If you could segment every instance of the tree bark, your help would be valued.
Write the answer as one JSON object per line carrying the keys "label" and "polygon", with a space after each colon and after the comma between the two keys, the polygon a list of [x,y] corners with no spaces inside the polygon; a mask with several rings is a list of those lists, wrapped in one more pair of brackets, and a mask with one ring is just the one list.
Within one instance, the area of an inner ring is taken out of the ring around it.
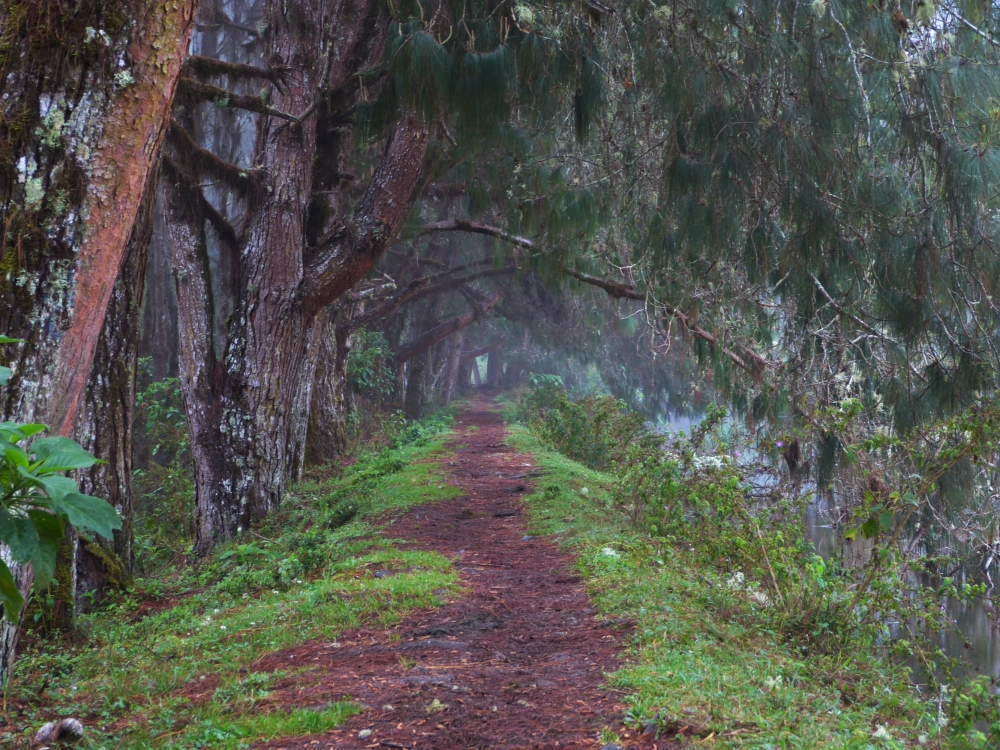
{"label": "tree bark", "polygon": [[425,391],[424,389],[427,353],[424,351],[409,360],[408,367],[403,412],[411,419],[419,419],[422,414]]}
{"label": "tree bark", "polygon": [[457,393],[463,396],[468,395],[471,389],[471,384],[470,380],[471,376],[470,369],[475,366],[475,360],[460,359],[457,370],[457,378],[456,383]]}
{"label": "tree bark", "polygon": [[[70,58],[65,47],[39,43],[48,25],[62,22],[50,16],[58,4],[45,5],[36,13],[11,16],[6,5],[0,11],[0,24],[6,38],[20,41],[21,47],[0,61],[0,105],[5,123],[28,120],[17,136],[0,127],[16,169],[0,173],[0,202],[5,223],[0,241],[0,331],[26,342],[1,356],[12,359],[13,378],[0,395],[0,418],[49,423],[58,434],[74,435],[88,388],[106,314],[136,218],[150,182],[194,20],[195,0],[162,3],[147,1],[134,7],[130,23],[97,42],[83,38],[88,19],[76,17],[72,26],[82,37],[71,44],[85,53]],[[16,652],[17,628],[0,624],[0,683],[7,678]],[[15,571],[24,594],[31,588],[32,576],[28,565]],[[99,4],[84,12],[94,13],[93,27],[102,28],[102,8]],[[95,43],[109,48],[105,54],[86,53]],[[128,60],[129,68],[118,68],[117,59]]]}
{"label": "tree bark", "polygon": [[464,340],[464,336],[460,333],[454,341],[451,349],[442,390],[441,402],[446,407],[450,402],[455,391],[461,359],[461,350]]}
{"label": "tree bark", "polygon": [[495,349],[489,353],[487,365],[487,387],[491,389],[498,389],[502,373],[502,349]]}
{"label": "tree bark", "polygon": [[320,465],[331,462],[346,451],[347,445],[346,419],[350,409],[349,392],[347,384],[347,362],[350,350],[351,333],[354,329],[349,318],[345,323],[339,319],[344,316],[343,310],[338,310],[338,315],[327,334],[320,339],[322,347],[317,365],[307,444],[307,458],[310,464]]}
{"label": "tree bark", "polygon": [[173,181],[172,171],[166,169],[161,183],[162,199],[167,219],[169,244],[178,304],[178,350],[179,372],[195,471],[195,505],[196,527],[213,524],[217,513],[226,511],[217,507],[216,497],[210,491],[217,470],[223,463],[220,445],[219,415],[222,395],[222,364],[216,360],[213,324],[214,315],[209,264],[200,214]]}
{"label": "tree bark", "polygon": [[316,389],[319,384],[316,378],[321,361],[328,348],[326,342],[334,337],[334,312],[328,308],[319,313],[312,323],[300,372],[299,379],[289,419],[289,477],[295,481],[300,481],[307,461],[307,444],[313,406],[316,402]]}
{"label": "tree bark", "polygon": [[156,210],[156,180],[151,180],[140,208],[105,318],[86,396],[85,407],[76,432],[82,445],[105,461],[80,474],[81,488],[85,493],[106,499],[121,515],[122,527],[110,541],[80,539],[75,546],[72,588],[75,611],[85,611],[103,599],[108,587],[123,585],[131,575],[134,564],[133,533],[133,442],[137,368],[142,326],[142,308],[148,251]]}
{"label": "tree bark", "polygon": [[[260,116],[251,177],[247,175],[248,212],[240,232],[229,235],[239,245],[233,313],[226,328],[225,356],[216,364],[197,338],[205,333],[204,318],[210,315],[211,282],[178,278],[178,299],[181,334],[181,367],[196,469],[198,520],[197,552],[204,553],[219,539],[230,538],[277,508],[289,480],[302,468],[302,452],[323,328],[319,317],[325,308],[362,278],[394,238],[410,210],[429,137],[428,127],[417,117],[402,117],[390,132],[380,164],[359,203],[347,217],[338,215],[346,201],[333,201],[334,218],[329,221],[316,220],[316,195],[330,191],[312,171],[316,160],[334,160],[332,172],[340,174],[350,153],[335,123],[357,103],[357,70],[368,60],[377,59],[389,23],[369,0],[350,0],[336,7],[316,0],[297,2],[293,14],[282,0],[270,0],[261,19],[267,26],[265,58],[272,70],[288,69],[287,79],[272,92],[269,107],[298,117],[296,122]],[[187,189],[196,191],[200,176],[191,169],[210,162],[226,173],[241,171],[212,160],[183,128],[176,132],[177,167]],[[195,276],[204,274],[197,262],[200,226],[184,224],[184,215],[177,214],[177,253],[186,256]],[[191,213],[193,200],[178,196]],[[202,210],[211,216],[207,200],[201,197]],[[196,153],[202,160],[183,158],[183,153]]]}

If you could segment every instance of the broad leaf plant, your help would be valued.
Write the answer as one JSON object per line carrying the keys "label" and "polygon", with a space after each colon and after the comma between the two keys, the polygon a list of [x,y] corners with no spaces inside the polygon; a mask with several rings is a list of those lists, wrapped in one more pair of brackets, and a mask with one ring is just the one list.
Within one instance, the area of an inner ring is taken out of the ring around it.
{"label": "broad leaf plant", "polygon": [[[0,551],[0,604],[5,618],[14,623],[19,618],[24,602],[9,565],[31,563],[34,574],[33,592],[44,590],[54,579],[58,551],[68,522],[83,535],[94,534],[110,539],[114,530],[121,529],[121,520],[117,511],[106,501],[79,492],[77,482],[64,473],[94,466],[99,461],[72,439],[64,437],[36,437],[47,429],[46,425],[0,422],[0,541],[7,549]],[[10,376],[10,368],[0,367],[0,386],[6,385]],[[16,339],[0,335],[0,345],[18,343]]]}

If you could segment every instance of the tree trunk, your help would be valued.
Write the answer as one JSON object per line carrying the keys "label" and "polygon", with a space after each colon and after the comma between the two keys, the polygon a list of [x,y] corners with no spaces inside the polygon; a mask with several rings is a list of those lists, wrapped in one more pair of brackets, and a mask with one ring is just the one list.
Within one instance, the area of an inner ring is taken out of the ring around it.
{"label": "tree trunk", "polygon": [[350,348],[351,328],[340,322],[339,316],[331,327],[334,333],[325,335],[321,340],[322,347],[317,366],[310,419],[307,452],[308,462],[319,465],[331,462],[346,451],[347,445],[346,419],[350,408],[346,369]]}
{"label": "tree trunk", "polygon": [[441,401],[445,407],[449,404],[456,387],[461,359],[461,351],[464,341],[464,336],[460,333],[454,340],[447,364],[447,368],[443,385]]}
{"label": "tree trunk", "polygon": [[[277,507],[293,470],[301,466],[296,453],[308,415],[310,340],[318,314],[363,277],[392,241],[409,212],[428,141],[428,129],[416,116],[403,117],[390,133],[381,163],[350,216],[335,216],[327,240],[312,222],[315,196],[330,186],[315,184],[312,165],[318,158],[347,159],[348,149],[337,146],[338,157],[326,153],[335,121],[353,108],[356,69],[381,53],[365,46],[370,39],[384,38],[389,23],[365,0],[331,6],[318,0],[302,0],[291,13],[283,0],[269,0],[261,19],[268,29],[264,58],[272,69],[286,68],[290,75],[273,91],[268,104],[275,111],[307,115],[296,123],[268,116],[259,117],[252,173],[240,177],[249,181],[247,215],[239,234],[230,231],[232,242],[239,244],[233,312],[226,327],[225,356],[217,363],[200,339],[208,336],[212,287],[203,263],[202,226],[187,220],[201,212],[211,219],[214,211],[199,190],[198,159],[184,159],[184,153],[198,153],[190,135],[174,130],[179,187],[174,185],[175,255],[184,256],[191,272],[177,268],[182,382],[191,429],[197,488],[197,551],[204,554],[216,541],[232,537]],[[324,133],[323,150],[318,150],[318,130]],[[338,89],[327,98],[326,88]]]}
{"label": "tree trunk", "polygon": [[168,236],[178,304],[178,349],[179,371],[195,472],[195,504],[196,528],[211,522],[216,501],[210,490],[215,471],[224,462],[221,453],[219,419],[222,385],[222,366],[215,357],[211,280],[202,222],[196,209],[176,187],[167,169],[161,182],[162,198],[168,222]]}
{"label": "tree trunk", "polygon": [[471,389],[471,384],[470,380],[471,376],[470,369],[475,366],[475,360],[460,359],[458,364],[456,381],[457,393],[463,396],[468,395]]}
{"label": "tree trunk", "polygon": [[334,337],[334,313],[329,308],[320,312],[312,323],[297,387],[289,420],[289,476],[296,481],[300,481],[307,461],[307,444],[311,421],[312,406],[316,401],[317,375],[319,366],[327,348],[326,342]]}
{"label": "tree trunk", "polygon": [[[130,21],[96,42],[84,38],[87,27],[108,29],[102,4],[85,7],[94,19],[75,18],[71,27],[81,36],[62,45],[42,42],[50,26],[64,22],[59,4],[43,4],[38,12],[12,16],[9,4],[0,9],[0,24],[6,38],[21,44],[0,62],[0,105],[5,123],[21,122],[17,135],[0,126],[15,171],[0,173],[0,207],[5,218],[0,245],[0,331],[26,342],[1,356],[13,358],[11,383],[0,393],[0,418],[47,422],[60,434],[73,435],[85,399],[108,305],[158,153],[194,19],[195,0],[179,0],[173,3],[143,2],[131,10]],[[17,630],[4,623],[0,628],[0,683],[7,678],[16,652]],[[28,566],[14,572],[25,594],[31,586],[32,577]],[[99,56],[89,51],[97,46],[110,48]],[[130,68],[118,68],[117,59],[128,60]],[[85,51],[69,57],[69,48]]]}
{"label": "tree trunk", "polygon": [[497,349],[490,352],[488,356],[487,369],[487,386],[491,389],[495,389],[499,388],[502,371],[502,349]]}
{"label": "tree trunk", "polygon": [[77,431],[81,445],[106,461],[81,474],[81,488],[85,493],[104,498],[118,510],[122,519],[122,527],[110,542],[82,540],[76,545],[72,587],[75,611],[87,611],[91,605],[102,600],[107,588],[124,584],[130,576],[134,565],[133,534],[133,444],[137,367],[142,325],[142,307],[148,250],[156,211],[156,180],[151,180],[136,220],[119,276],[109,304],[93,367],[84,410]]}
{"label": "tree trunk", "polygon": [[471,364],[474,383],[476,387],[482,387],[482,383],[479,368],[478,361],[474,359]]}
{"label": "tree trunk", "polygon": [[176,377],[178,372],[177,349],[177,309],[176,294],[171,269],[166,219],[162,202],[158,200],[154,215],[151,241],[148,249],[147,268],[145,283],[140,357],[150,357],[151,363],[150,376],[153,381],[159,381],[169,377]]}
{"label": "tree trunk", "polygon": [[414,419],[419,419],[422,412],[424,397],[424,388],[427,353],[423,352],[409,360],[409,364],[407,376],[403,410],[407,417]]}

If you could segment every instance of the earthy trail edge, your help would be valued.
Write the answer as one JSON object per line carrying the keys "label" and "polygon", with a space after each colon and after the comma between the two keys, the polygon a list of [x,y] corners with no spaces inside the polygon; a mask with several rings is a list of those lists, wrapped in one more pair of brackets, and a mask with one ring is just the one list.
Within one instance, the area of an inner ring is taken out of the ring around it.
{"label": "earthy trail edge", "polygon": [[[453,500],[416,507],[395,521],[390,533],[455,559],[467,592],[456,602],[440,608],[420,611],[405,619],[394,632],[402,636],[393,643],[389,631],[365,630],[345,634],[336,644],[311,642],[269,657],[255,667],[260,670],[309,667],[308,671],[279,683],[270,699],[287,706],[318,706],[349,696],[363,704],[365,711],[337,729],[320,735],[262,742],[257,747],[292,750],[308,748],[601,748],[601,728],[610,727],[624,737],[623,706],[612,691],[600,688],[607,674],[617,668],[623,634],[597,620],[569,555],[561,554],[552,542],[527,535],[519,496],[531,491],[535,466],[530,456],[514,452],[503,443],[507,431],[491,402],[479,400],[456,420],[457,437],[449,444],[455,454],[444,459],[451,470],[450,480],[467,494]],[[644,747],[655,747],[647,734]],[[635,738],[621,745],[634,748]]]}

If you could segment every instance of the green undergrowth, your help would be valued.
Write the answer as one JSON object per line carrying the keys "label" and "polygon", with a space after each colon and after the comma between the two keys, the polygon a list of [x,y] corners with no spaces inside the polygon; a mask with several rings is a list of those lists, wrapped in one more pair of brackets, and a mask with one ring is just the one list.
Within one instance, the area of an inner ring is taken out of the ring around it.
{"label": "green undergrowth", "polygon": [[682,733],[687,742],[726,747],[767,748],[888,748],[949,746],[938,729],[938,706],[909,687],[907,670],[863,648],[813,652],[781,633],[780,625],[760,587],[737,571],[724,571],[709,562],[697,542],[669,543],[637,531],[634,523],[614,504],[614,478],[594,471],[546,447],[526,426],[512,423],[510,442],[519,450],[534,455],[542,474],[527,500],[533,533],[552,536],[576,554],[602,618],[620,618],[634,624],[625,667],[608,678],[611,685],[626,695],[629,723],[638,730],[653,721],[661,734]]}
{"label": "green undergrowth", "polygon": [[[454,497],[459,490],[446,484],[434,457],[442,455],[452,417],[441,415],[403,428],[389,448],[361,455],[350,468],[320,471],[291,490],[279,512],[237,540],[222,546],[196,567],[182,568],[139,580],[133,591],[93,614],[80,616],[76,632],[59,643],[40,639],[26,648],[6,694],[7,725],[0,725],[0,747],[22,747],[43,722],[66,716],[81,718],[88,727],[82,748],[234,749],[248,746],[259,739],[326,731],[359,710],[351,700],[318,707],[288,707],[271,698],[271,687],[290,673],[256,668],[264,657],[311,640],[334,641],[346,631],[364,625],[390,627],[415,608],[437,606],[457,594],[460,585],[448,559],[436,553],[417,550],[392,537],[392,514],[414,505]],[[381,569],[393,574],[375,577]]]}

